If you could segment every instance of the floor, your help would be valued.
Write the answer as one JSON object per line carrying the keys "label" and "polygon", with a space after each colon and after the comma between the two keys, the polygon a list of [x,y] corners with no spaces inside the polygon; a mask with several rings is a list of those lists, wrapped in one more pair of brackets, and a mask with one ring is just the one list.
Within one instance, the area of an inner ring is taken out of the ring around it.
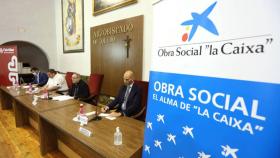
{"label": "floor", "polygon": [[48,155],[42,156],[40,154],[39,137],[31,127],[16,128],[15,125],[15,121],[14,114],[12,110],[1,110],[0,108],[0,158],[42,158],[40,157],[49,158],[65,158],[65,156],[60,152],[59,151],[47,154]]}

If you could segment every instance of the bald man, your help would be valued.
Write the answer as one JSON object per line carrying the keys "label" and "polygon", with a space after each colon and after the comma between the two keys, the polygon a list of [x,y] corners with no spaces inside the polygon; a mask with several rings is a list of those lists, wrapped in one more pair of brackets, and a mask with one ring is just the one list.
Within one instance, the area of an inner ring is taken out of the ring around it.
{"label": "bald man", "polygon": [[113,108],[117,109],[115,113],[114,111],[111,115],[112,116],[122,116],[120,115],[128,116],[132,116],[136,114],[140,111],[141,101],[141,89],[135,84],[134,83],[134,73],[130,70],[129,70],[124,73],[123,78],[124,85],[122,85],[120,89],[116,98],[109,104],[102,109],[103,112],[108,110],[115,109]]}

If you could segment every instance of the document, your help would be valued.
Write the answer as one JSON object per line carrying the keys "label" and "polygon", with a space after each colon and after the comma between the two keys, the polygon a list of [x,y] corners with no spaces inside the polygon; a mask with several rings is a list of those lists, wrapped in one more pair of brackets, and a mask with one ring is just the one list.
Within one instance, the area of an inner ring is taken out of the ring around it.
{"label": "document", "polygon": [[100,113],[99,116],[102,117],[106,117],[110,115],[109,113]]}
{"label": "document", "polygon": [[113,116],[108,116],[104,118],[111,120],[115,120],[117,118]]}
{"label": "document", "polygon": [[99,116],[104,117],[107,119],[111,120],[115,120],[117,118],[114,116],[110,116],[110,114],[108,113],[100,113]]}
{"label": "document", "polygon": [[59,101],[63,101],[73,99],[75,98],[68,95],[62,95],[60,96],[55,96],[54,95],[53,100]]}

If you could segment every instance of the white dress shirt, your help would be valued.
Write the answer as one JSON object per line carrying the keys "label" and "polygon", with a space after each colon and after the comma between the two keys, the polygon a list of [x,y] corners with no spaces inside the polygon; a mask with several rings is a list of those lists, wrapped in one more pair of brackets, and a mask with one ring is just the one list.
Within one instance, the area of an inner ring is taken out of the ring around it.
{"label": "white dress shirt", "polygon": [[47,87],[50,88],[56,86],[60,87],[56,90],[60,91],[64,91],[68,90],[67,81],[66,83],[65,77],[61,74],[57,73],[53,78],[49,78],[47,83]]}

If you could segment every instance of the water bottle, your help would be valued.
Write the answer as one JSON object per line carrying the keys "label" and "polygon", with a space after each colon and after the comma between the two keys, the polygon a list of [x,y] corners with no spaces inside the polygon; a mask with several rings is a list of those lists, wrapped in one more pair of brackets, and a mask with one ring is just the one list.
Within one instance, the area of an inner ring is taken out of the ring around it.
{"label": "water bottle", "polygon": [[16,91],[20,90],[19,89],[19,85],[17,81],[16,81],[14,85]]}
{"label": "water bottle", "polygon": [[116,130],[114,134],[114,145],[121,145],[122,143],[122,134],[119,128],[120,127],[116,127]]}
{"label": "water bottle", "polygon": [[48,99],[49,97],[48,91],[45,87],[43,94],[43,98],[45,99]]}
{"label": "water bottle", "polygon": [[84,115],[85,117],[84,111],[85,113],[84,109],[84,105],[82,104],[80,104],[80,108],[78,113],[77,116],[80,123],[80,126],[83,126],[85,124],[83,120],[84,120]]}
{"label": "water bottle", "polygon": [[32,85],[33,84],[29,83],[29,93],[32,93]]}
{"label": "water bottle", "polygon": [[84,114],[84,105],[82,104],[80,104],[79,114],[82,115]]}

